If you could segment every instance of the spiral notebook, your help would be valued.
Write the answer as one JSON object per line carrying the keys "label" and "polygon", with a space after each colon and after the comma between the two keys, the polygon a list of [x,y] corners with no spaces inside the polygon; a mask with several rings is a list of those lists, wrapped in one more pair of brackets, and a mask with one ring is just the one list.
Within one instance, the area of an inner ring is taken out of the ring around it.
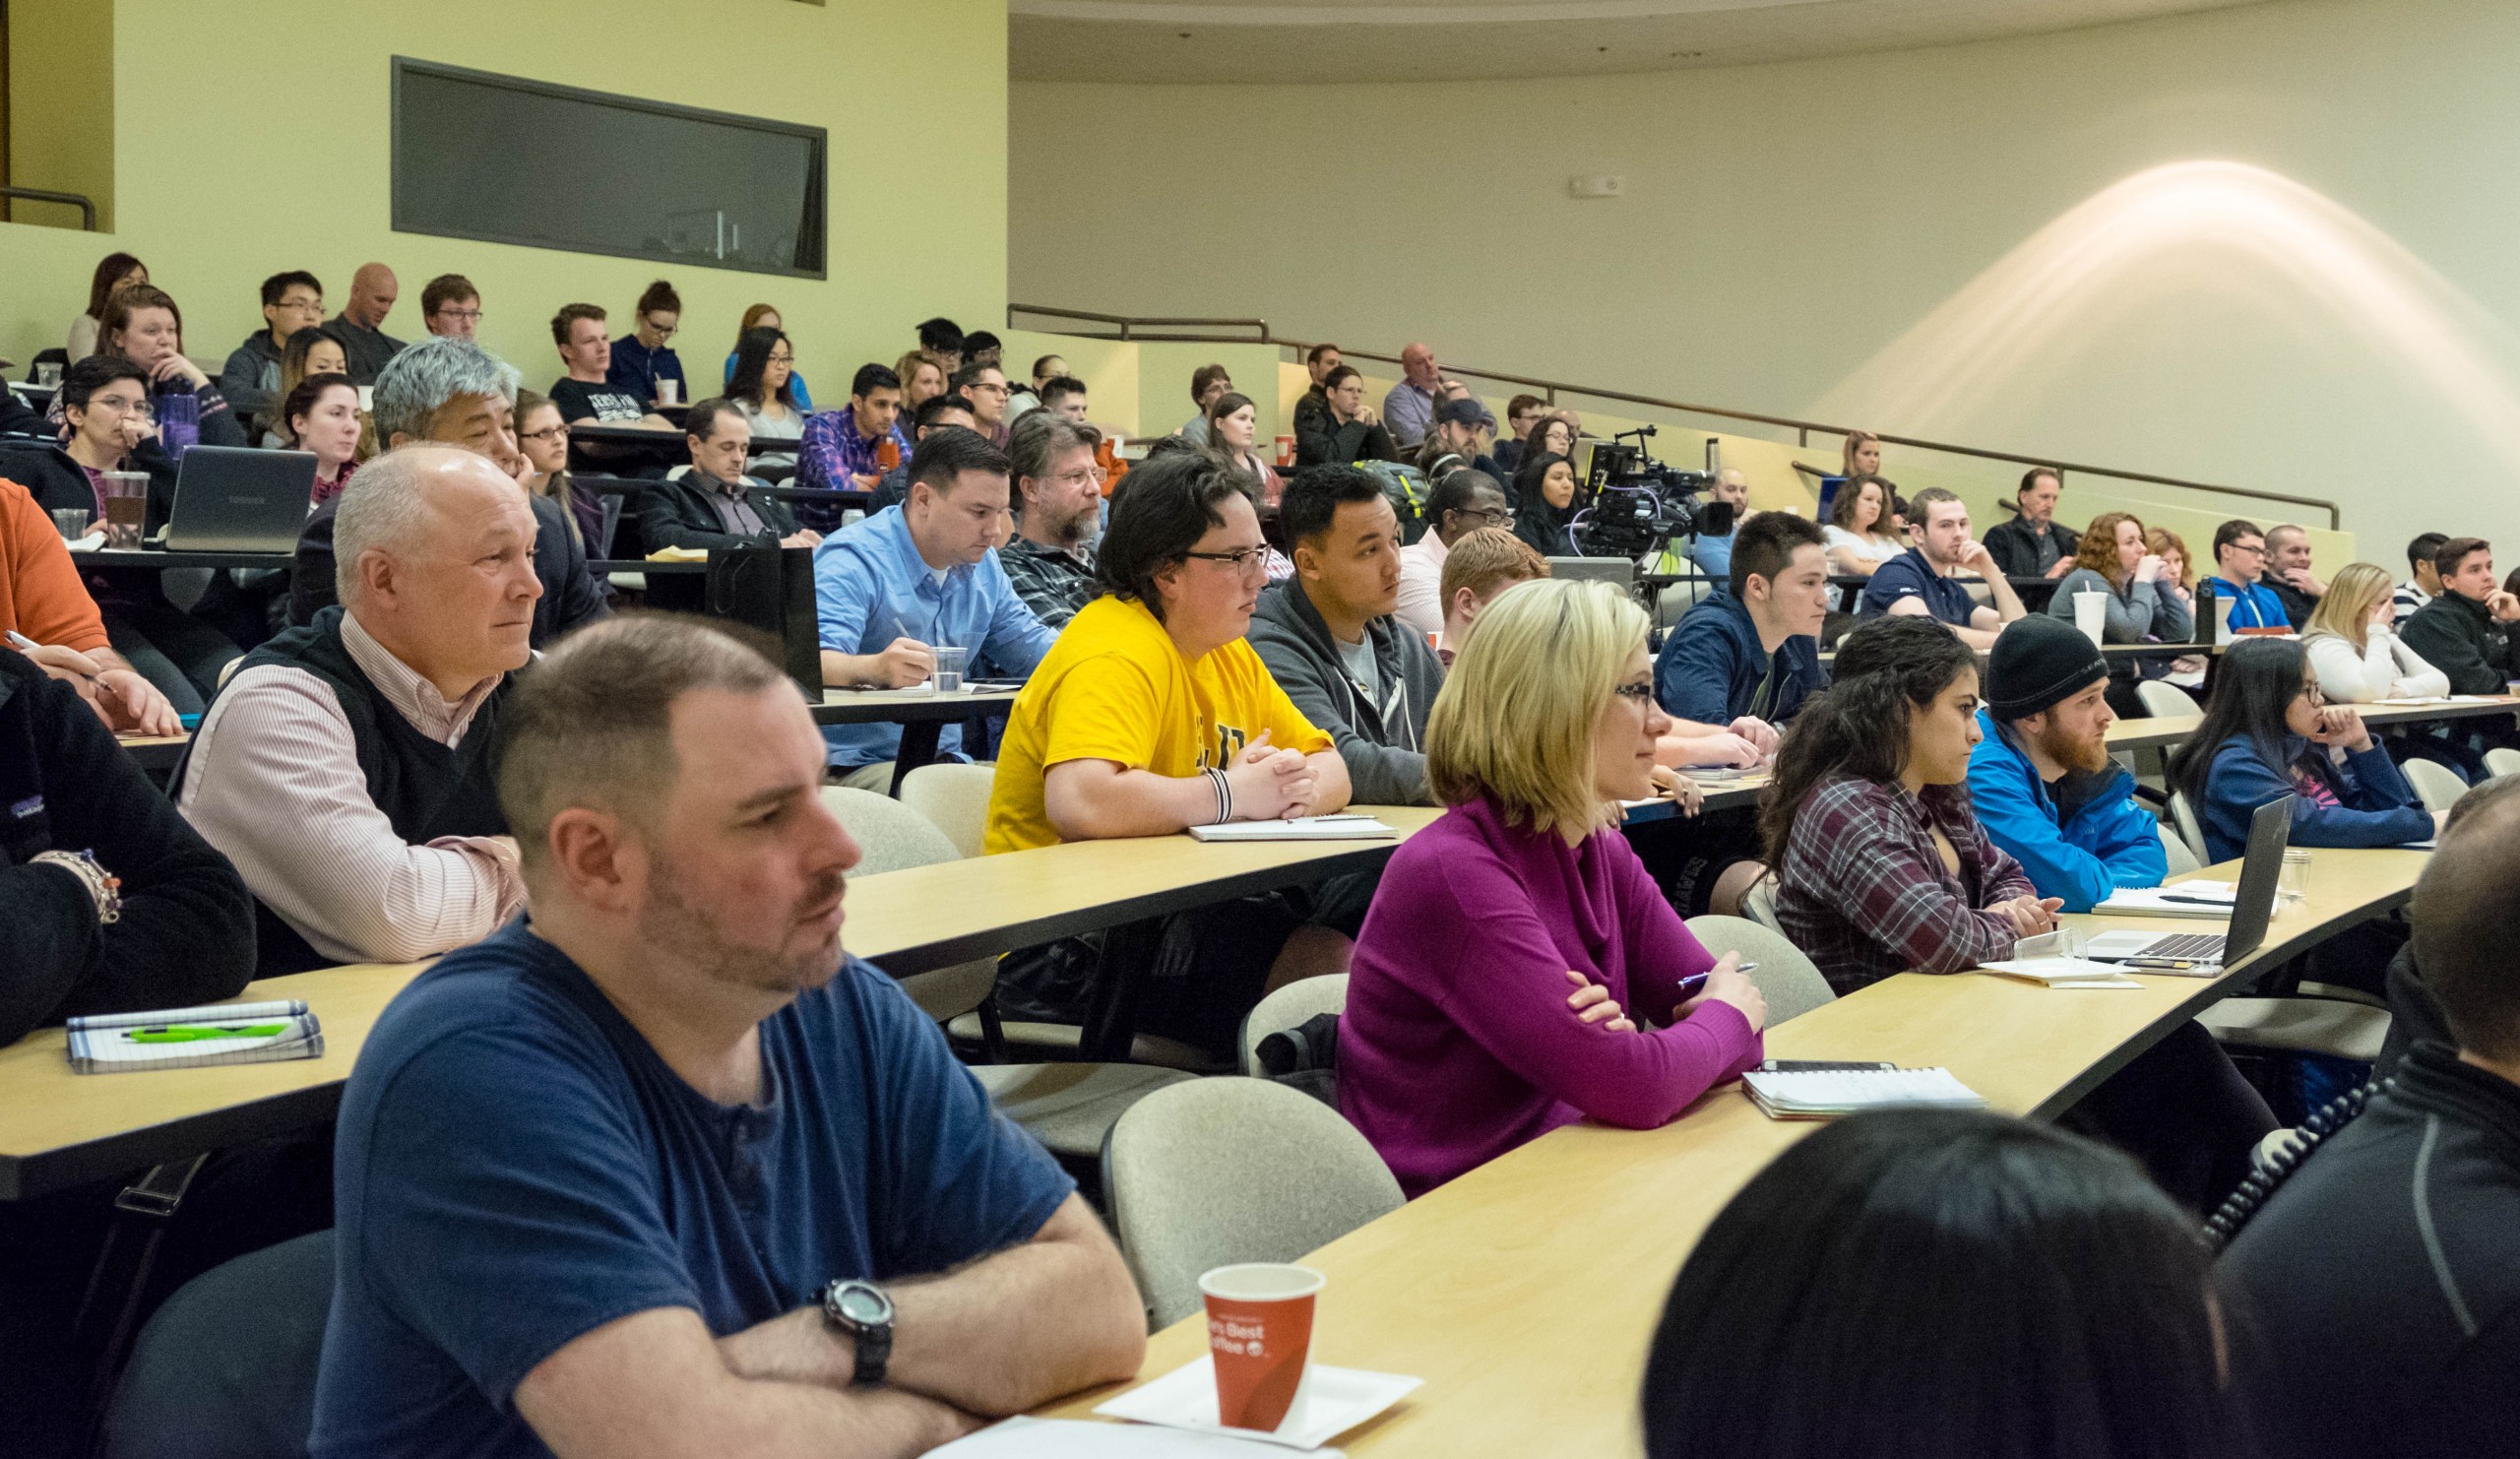
{"label": "spiral notebook", "polygon": [[84,1074],[255,1063],[320,1057],[325,1049],[319,1020],[302,1000],[219,1005],[79,1017],[67,1020],[68,1053],[73,1072]]}
{"label": "spiral notebook", "polygon": [[1764,1113],[1775,1119],[1825,1119],[1867,1110],[1907,1106],[1981,1110],[1986,1102],[1940,1066],[1923,1068],[1847,1069],[1772,1072],[1753,1070],[1741,1076],[1745,1092]]}

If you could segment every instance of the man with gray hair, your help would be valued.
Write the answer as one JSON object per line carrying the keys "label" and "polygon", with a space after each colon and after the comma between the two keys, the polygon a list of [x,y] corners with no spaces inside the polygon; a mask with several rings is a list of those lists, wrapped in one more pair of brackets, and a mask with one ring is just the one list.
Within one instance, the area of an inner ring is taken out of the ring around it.
{"label": "man with gray hair", "polygon": [[[529,470],[515,436],[513,402],[520,378],[517,371],[468,339],[433,336],[404,349],[384,367],[375,387],[372,415],[379,438],[392,448],[418,441],[454,445],[485,458],[513,478]],[[531,541],[535,571],[543,592],[535,611],[532,642],[537,650],[568,629],[608,615],[605,587],[589,572],[584,544],[570,526],[565,506],[554,498],[529,494],[527,502],[537,528]],[[317,509],[303,529],[294,554],[288,618],[292,626],[305,626],[336,601],[335,518],[338,498]]]}
{"label": "man with gray hair", "polygon": [[500,710],[514,670],[526,665],[540,587],[532,564],[537,524],[522,488],[481,455],[447,445],[402,445],[364,466],[340,498],[332,539],[343,563],[342,602],[250,653],[213,700],[172,783],[177,809],[235,865],[256,897],[261,977],[346,962],[407,962],[482,938],[521,908],[525,891],[494,785]]}
{"label": "man with gray hair", "polygon": [[1048,407],[1016,422],[1010,442],[1017,533],[999,551],[1000,563],[1019,597],[1043,624],[1054,629],[1063,627],[1097,593],[1093,555],[1085,540],[1100,525],[1102,497],[1094,454],[1103,438],[1094,425],[1070,419]]}

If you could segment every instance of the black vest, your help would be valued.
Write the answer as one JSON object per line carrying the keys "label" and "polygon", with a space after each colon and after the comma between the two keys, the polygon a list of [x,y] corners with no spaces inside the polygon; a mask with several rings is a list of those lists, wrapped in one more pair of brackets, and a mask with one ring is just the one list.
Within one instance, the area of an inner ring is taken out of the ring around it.
{"label": "black vest", "polygon": [[[342,607],[321,610],[310,625],[287,630],[247,655],[237,666],[238,674],[259,665],[281,665],[311,672],[330,687],[349,723],[368,794],[406,844],[420,845],[440,838],[505,835],[509,828],[495,794],[499,716],[517,677],[508,674],[477,711],[460,744],[452,749],[423,736],[381,693],[348,653],[341,638]],[[257,895],[258,976],[269,977],[331,965],[335,961],[317,952]],[[171,777],[171,792],[179,797],[192,755],[189,747]]]}

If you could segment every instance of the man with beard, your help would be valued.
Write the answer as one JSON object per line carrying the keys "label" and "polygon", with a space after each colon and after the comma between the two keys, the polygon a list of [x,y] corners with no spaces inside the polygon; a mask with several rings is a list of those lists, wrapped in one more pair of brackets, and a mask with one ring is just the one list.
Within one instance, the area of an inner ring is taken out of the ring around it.
{"label": "man with beard", "polygon": [[841,951],[846,874],[861,852],[821,798],[826,749],[800,694],[775,664],[724,630],[683,618],[618,618],[567,639],[518,687],[500,765],[498,796],[517,833],[533,914],[422,974],[379,1018],[348,1083],[338,1127],[338,1283],[318,1379],[312,1447],[319,1454],[916,1453],[1068,1391],[1134,1374],[1144,1355],[1143,1307],[1122,1259],[1070,1178],[1023,1132],[996,1115],[938,1031],[889,977]]}
{"label": "man with beard", "polygon": [[1016,535],[999,550],[999,560],[1018,596],[1044,625],[1060,629],[1098,594],[1093,552],[1086,539],[1100,528],[1103,502],[1094,453],[1103,437],[1094,425],[1068,418],[1052,406],[1017,421],[1010,442],[1018,522]]}
{"label": "man with beard", "polygon": [[2116,717],[2105,701],[2109,667],[2099,649],[2071,623],[2042,614],[2006,624],[1990,653],[1981,727],[1984,737],[1972,753],[1969,784],[1972,800],[1989,838],[2021,863],[2042,897],[2061,898],[2064,913],[2085,913],[2116,889],[2160,885],[2168,869],[2155,816],[2134,798],[2134,780],[2109,753],[2105,734]]}

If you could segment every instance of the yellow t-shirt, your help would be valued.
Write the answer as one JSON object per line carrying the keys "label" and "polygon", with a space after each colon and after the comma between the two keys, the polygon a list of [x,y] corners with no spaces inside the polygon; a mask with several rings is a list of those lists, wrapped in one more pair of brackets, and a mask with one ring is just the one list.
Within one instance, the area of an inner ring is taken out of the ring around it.
{"label": "yellow t-shirt", "polygon": [[1267,731],[1272,745],[1314,753],[1333,743],[1293,706],[1246,640],[1234,640],[1192,663],[1184,661],[1159,621],[1140,603],[1104,596],[1086,605],[1069,623],[1016,699],[1000,749],[983,846],[986,855],[1060,844],[1043,804],[1046,768],[1077,759],[1100,759],[1172,778],[1186,778],[1210,767],[1229,767],[1248,743]]}

